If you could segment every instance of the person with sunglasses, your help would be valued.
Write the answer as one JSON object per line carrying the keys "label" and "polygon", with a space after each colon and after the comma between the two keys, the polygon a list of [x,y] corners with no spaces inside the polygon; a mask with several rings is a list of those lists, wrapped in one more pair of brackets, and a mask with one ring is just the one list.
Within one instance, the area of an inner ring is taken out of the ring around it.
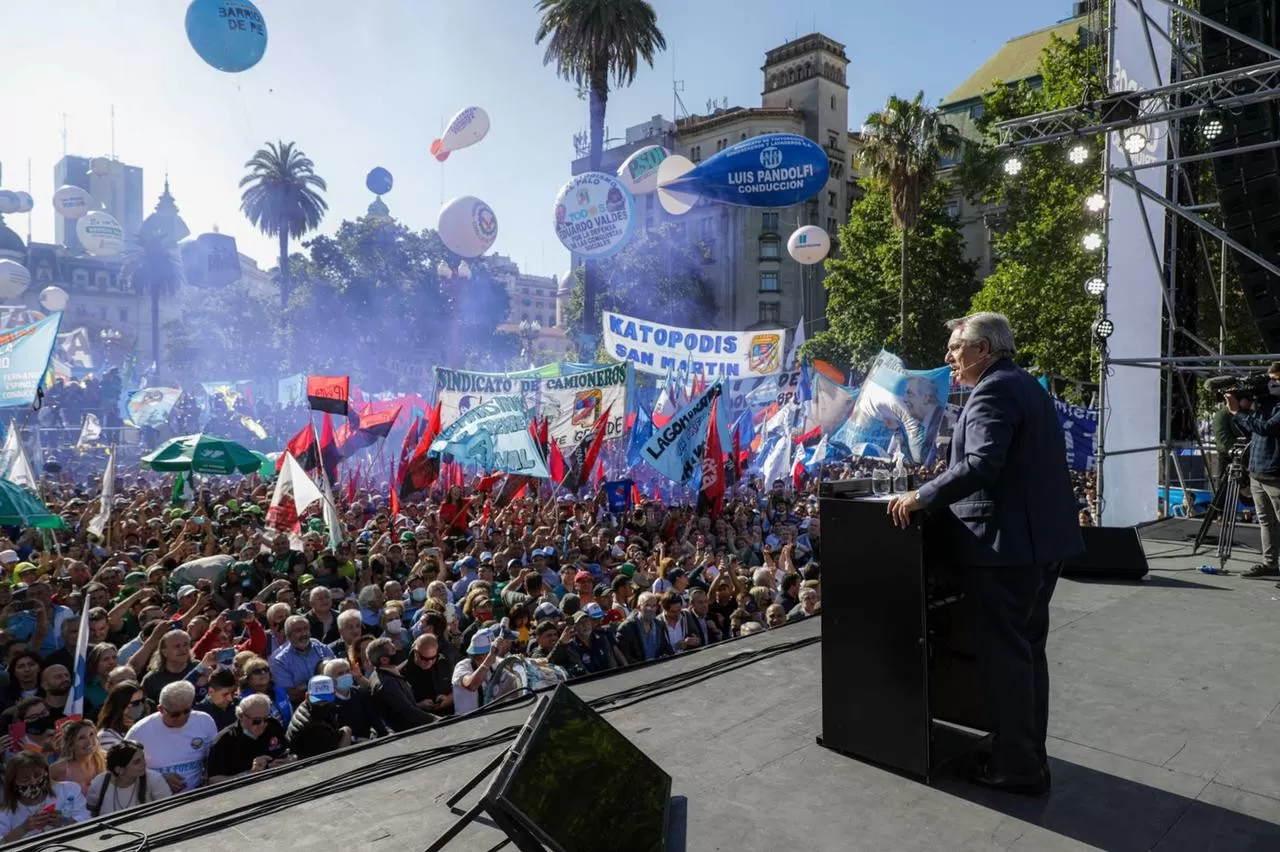
{"label": "person with sunglasses", "polygon": [[130,727],[149,713],[151,708],[139,683],[134,680],[127,680],[120,683],[111,689],[97,717],[100,744],[104,751],[109,751],[112,746],[123,740]]}
{"label": "person with sunglasses", "polygon": [[205,780],[204,764],[217,733],[213,719],[207,714],[193,709],[196,695],[195,687],[190,681],[180,680],[165,685],[160,692],[159,709],[133,725],[126,734],[126,738],[142,744],[146,753],[148,768],[161,772],[173,793],[198,788]]}
{"label": "person with sunglasses", "polygon": [[258,772],[290,762],[295,758],[289,752],[284,726],[271,714],[271,701],[266,695],[255,693],[242,698],[236,709],[237,724],[227,727],[216,736],[208,756],[209,780],[213,783],[250,772]]}

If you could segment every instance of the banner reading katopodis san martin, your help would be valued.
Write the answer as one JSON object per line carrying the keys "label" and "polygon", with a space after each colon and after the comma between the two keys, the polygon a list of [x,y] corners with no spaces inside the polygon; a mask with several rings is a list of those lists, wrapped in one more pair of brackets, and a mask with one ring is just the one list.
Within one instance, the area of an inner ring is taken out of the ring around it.
{"label": "banner reading katopodis san martin", "polygon": [[442,422],[449,423],[474,407],[495,396],[520,396],[527,409],[550,419],[549,437],[564,450],[576,446],[605,411],[612,411],[605,435],[606,441],[622,437],[627,406],[628,370],[627,364],[614,364],[593,369],[547,376],[534,371],[501,374],[483,373],[436,368],[435,374],[438,397],[442,406]]}
{"label": "banner reading katopodis san martin", "polygon": [[781,329],[755,332],[693,329],[651,322],[606,311],[603,315],[603,340],[609,355],[619,361],[632,363],[637,370],[657,376],[686,373],[714,378],[743,379],[772,375],[781,369],[785,331]]}

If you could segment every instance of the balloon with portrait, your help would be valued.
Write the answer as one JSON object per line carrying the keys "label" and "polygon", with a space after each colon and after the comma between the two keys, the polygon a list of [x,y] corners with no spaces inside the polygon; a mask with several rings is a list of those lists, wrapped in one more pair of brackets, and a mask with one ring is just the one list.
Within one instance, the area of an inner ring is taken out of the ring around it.
{"label": "balloon with portrait", "polygon": [[453,199],[440,210],[437,230],[446,247],[455,254],[465,258],[474,258],[480,256],[490,248],[496,239],[498,228],[496,216],[491,208],[482,200],[469,196]]}
{"label": "balloon with portrait", "polygon": [[618,252],[628,243],[635,228],[637,216],[635,199],[618,176],[610,173],[598,172],[586,172],[570,179],[561,189],[554,203],[554,225],[557,237],[565,248],[578,255],[594,259],[610,257]]}
{"label": "balloon with portrait", "polygon": [[77,235],[86,252],[96,257],[117,257],[124,251],[125,243],[123,230],[117,220],[108,213],[94,210],[77,220],[76,230]]}
{"label": "balloon with portrait", "polygon": [[0,298],[11,299],[20,296],[29,286],[31,279],[29,272],[26,267],[14,260],[5,258],[0,260]]}
{"label": "balloon with portrait", "polygon": [[816,225],[807,225],[799,228],[791,234],[787,244],[788,251],[791,257],[801,264],[808,265],[819,263],[828,256],[831,246],[831,241],[826,231]]}
{"label": "balloon with portrait", "polygon": [[366,180],[366,187],[372,192],[377,195],[383,195],[389,193],[393,187],[394,182],[392,174],[386,169],[382,167],[376,167],[368,173]]}
{"label": "balloon with portrait", "polygon": [[90,212],[97,209],[97,202],[85,189],[72,185],[65,185],[58,188],[54,193],[52,202],[56,213],[68,219],[78,220]]}
{"label": "balloon with portrait", "polygon": [[186,11],[185,26],[188,39],[195,52],[208,64],[218,70],[230,73],[242,72],[255,66],[264,56],[268,39],[266,24],[262,14],[250,0],[193,0]]}
{"label": "balloon with portrait", "polygon": [[430,147],[431,154],[439,161],[444,162],[451,152],[476,144],[486,136],[490,128],[490,120],[485,110],[477,106],[472,106],[464,109],[452,118],[442,137],[433,141]]}
{"label": "balloon with portrait", "polygon": [[42,290],[39,297],[41,305],[51,312],[59,312],[65,310],[69,300],[67,292],[58,286],[49,286]]}

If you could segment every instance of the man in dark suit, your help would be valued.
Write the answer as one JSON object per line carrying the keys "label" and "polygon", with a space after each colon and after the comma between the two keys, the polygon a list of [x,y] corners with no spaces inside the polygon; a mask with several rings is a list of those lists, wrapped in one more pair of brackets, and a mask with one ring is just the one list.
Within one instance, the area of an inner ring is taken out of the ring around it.
{"label": "man in dark suit", "polygon": [[1004,315],[983,312],[947,323],[952,332],[945,357],[959,383],[973,388],[956,425],[948,470],[916,491],[894,498],[888,508],[896,524],[905,527],[916,509],[934,516],[931,533],[942,537],[940,552],[953,554],[973,600],[980,673],[996,727],[991,760],[971,774],[972,779],[984,785],[1025,794],[1045,795],[1049,788],[1047,756],[1048,676],[1046,653],[1050,601],[1062,561],[1083,551],[1061,428],[1051,399],[1034,378],[1013,363],[1014,336]]}

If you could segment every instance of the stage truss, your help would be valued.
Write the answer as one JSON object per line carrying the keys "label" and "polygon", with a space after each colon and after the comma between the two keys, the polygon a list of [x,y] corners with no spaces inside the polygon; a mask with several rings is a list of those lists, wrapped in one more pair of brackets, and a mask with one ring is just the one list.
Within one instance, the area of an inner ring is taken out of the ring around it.
{"label": "stage truss", "polygon": [[[1280,354],[1225,355],[1226,258],[1229,250],[1258,264],[1280,281],[1280,267],[1255,253],[1200,214],[1218,206],[1200,199],[1183,166],[1279,146],[1280,141],[1186,153],[1181,152],[1183,122],[1197,119],[1204,108],[1228,112],[1259,103],[1280,101],[1280,51],[1206,17],[1180,0],[1110,0],[1107,28],[1107,64],[1110,93],[1072,108],[1037,114],[1002,122],[995,127],[999,149],[1009,151],[1107,134],[1154,127],[1167,122],[1169,157],[1137,164],[1121,144],[1122,163],[1116,161],[1110,144],[1104,144],[1104,192],[1109,204],[1117,188],[1122,186],[1195,226],[1198,238],[1192,246],[1179,246],[1175,227],[1161,252],[1154,237],[1166,228],[1165,216],[1153,220],[1143,202],[1138,204],[1152,261],[1158,269],[1164,313],[1164,351],[1137,358],[1110,358],[1104,341],[1100,345],[1098,446],[1096,451],[1098,504],[1094,508],[1098,524],[1103,524],[1107,505],[1103,499],[1104,468],[1108,456],[1156,451],[1159,455],[1159,482],[1167,496],[1171,475],[1186,493],[1188,484],[1176,451],[1194,443],[1203,453],[1205,445],[1197,429],[1194,442],[1173,441],[1173,423],[1177,397],[1194,410],[1191,383],[1210,375],[1258,371],[1258,361],[1280,360]],[[1162,437],[1157,446],[1125,448],[1108,453],[1105,440],[1108,412],[1107,379],[1115,366],[1161,370],[1164,385]],[[1216,297],[1220,334],[1215,346],[1181,325],[1176,311],[1178,252],[1194,252],[1204,263]],[[1143,90],[1115,91],[1115,13],[1122,3],[1139,13],[1153,78],[1166,83]],[[1201,74],[1200,34],[1207,26],[1272,58],[1264,63],[1210,75]],[[1147,169],[1163,169],[1165,192],[1156,192],[1137,179],[1137,172]],[[1104,274],[1110,282],[1110,213],[1104,220]],[[1171,68],[1160,67],[1154,46],[1161,42],[1171,47]],[[1222,246],[1220,269],[1213,269],[1208,245],[1210,239]],[[1172,14],[1167,29],[1148,10],[1166,6]],[[1199,355],[1176,355],[1178,339],[1189,341]],[[1100,301],[1098,319],[1107,317],[1106,295]]]}

